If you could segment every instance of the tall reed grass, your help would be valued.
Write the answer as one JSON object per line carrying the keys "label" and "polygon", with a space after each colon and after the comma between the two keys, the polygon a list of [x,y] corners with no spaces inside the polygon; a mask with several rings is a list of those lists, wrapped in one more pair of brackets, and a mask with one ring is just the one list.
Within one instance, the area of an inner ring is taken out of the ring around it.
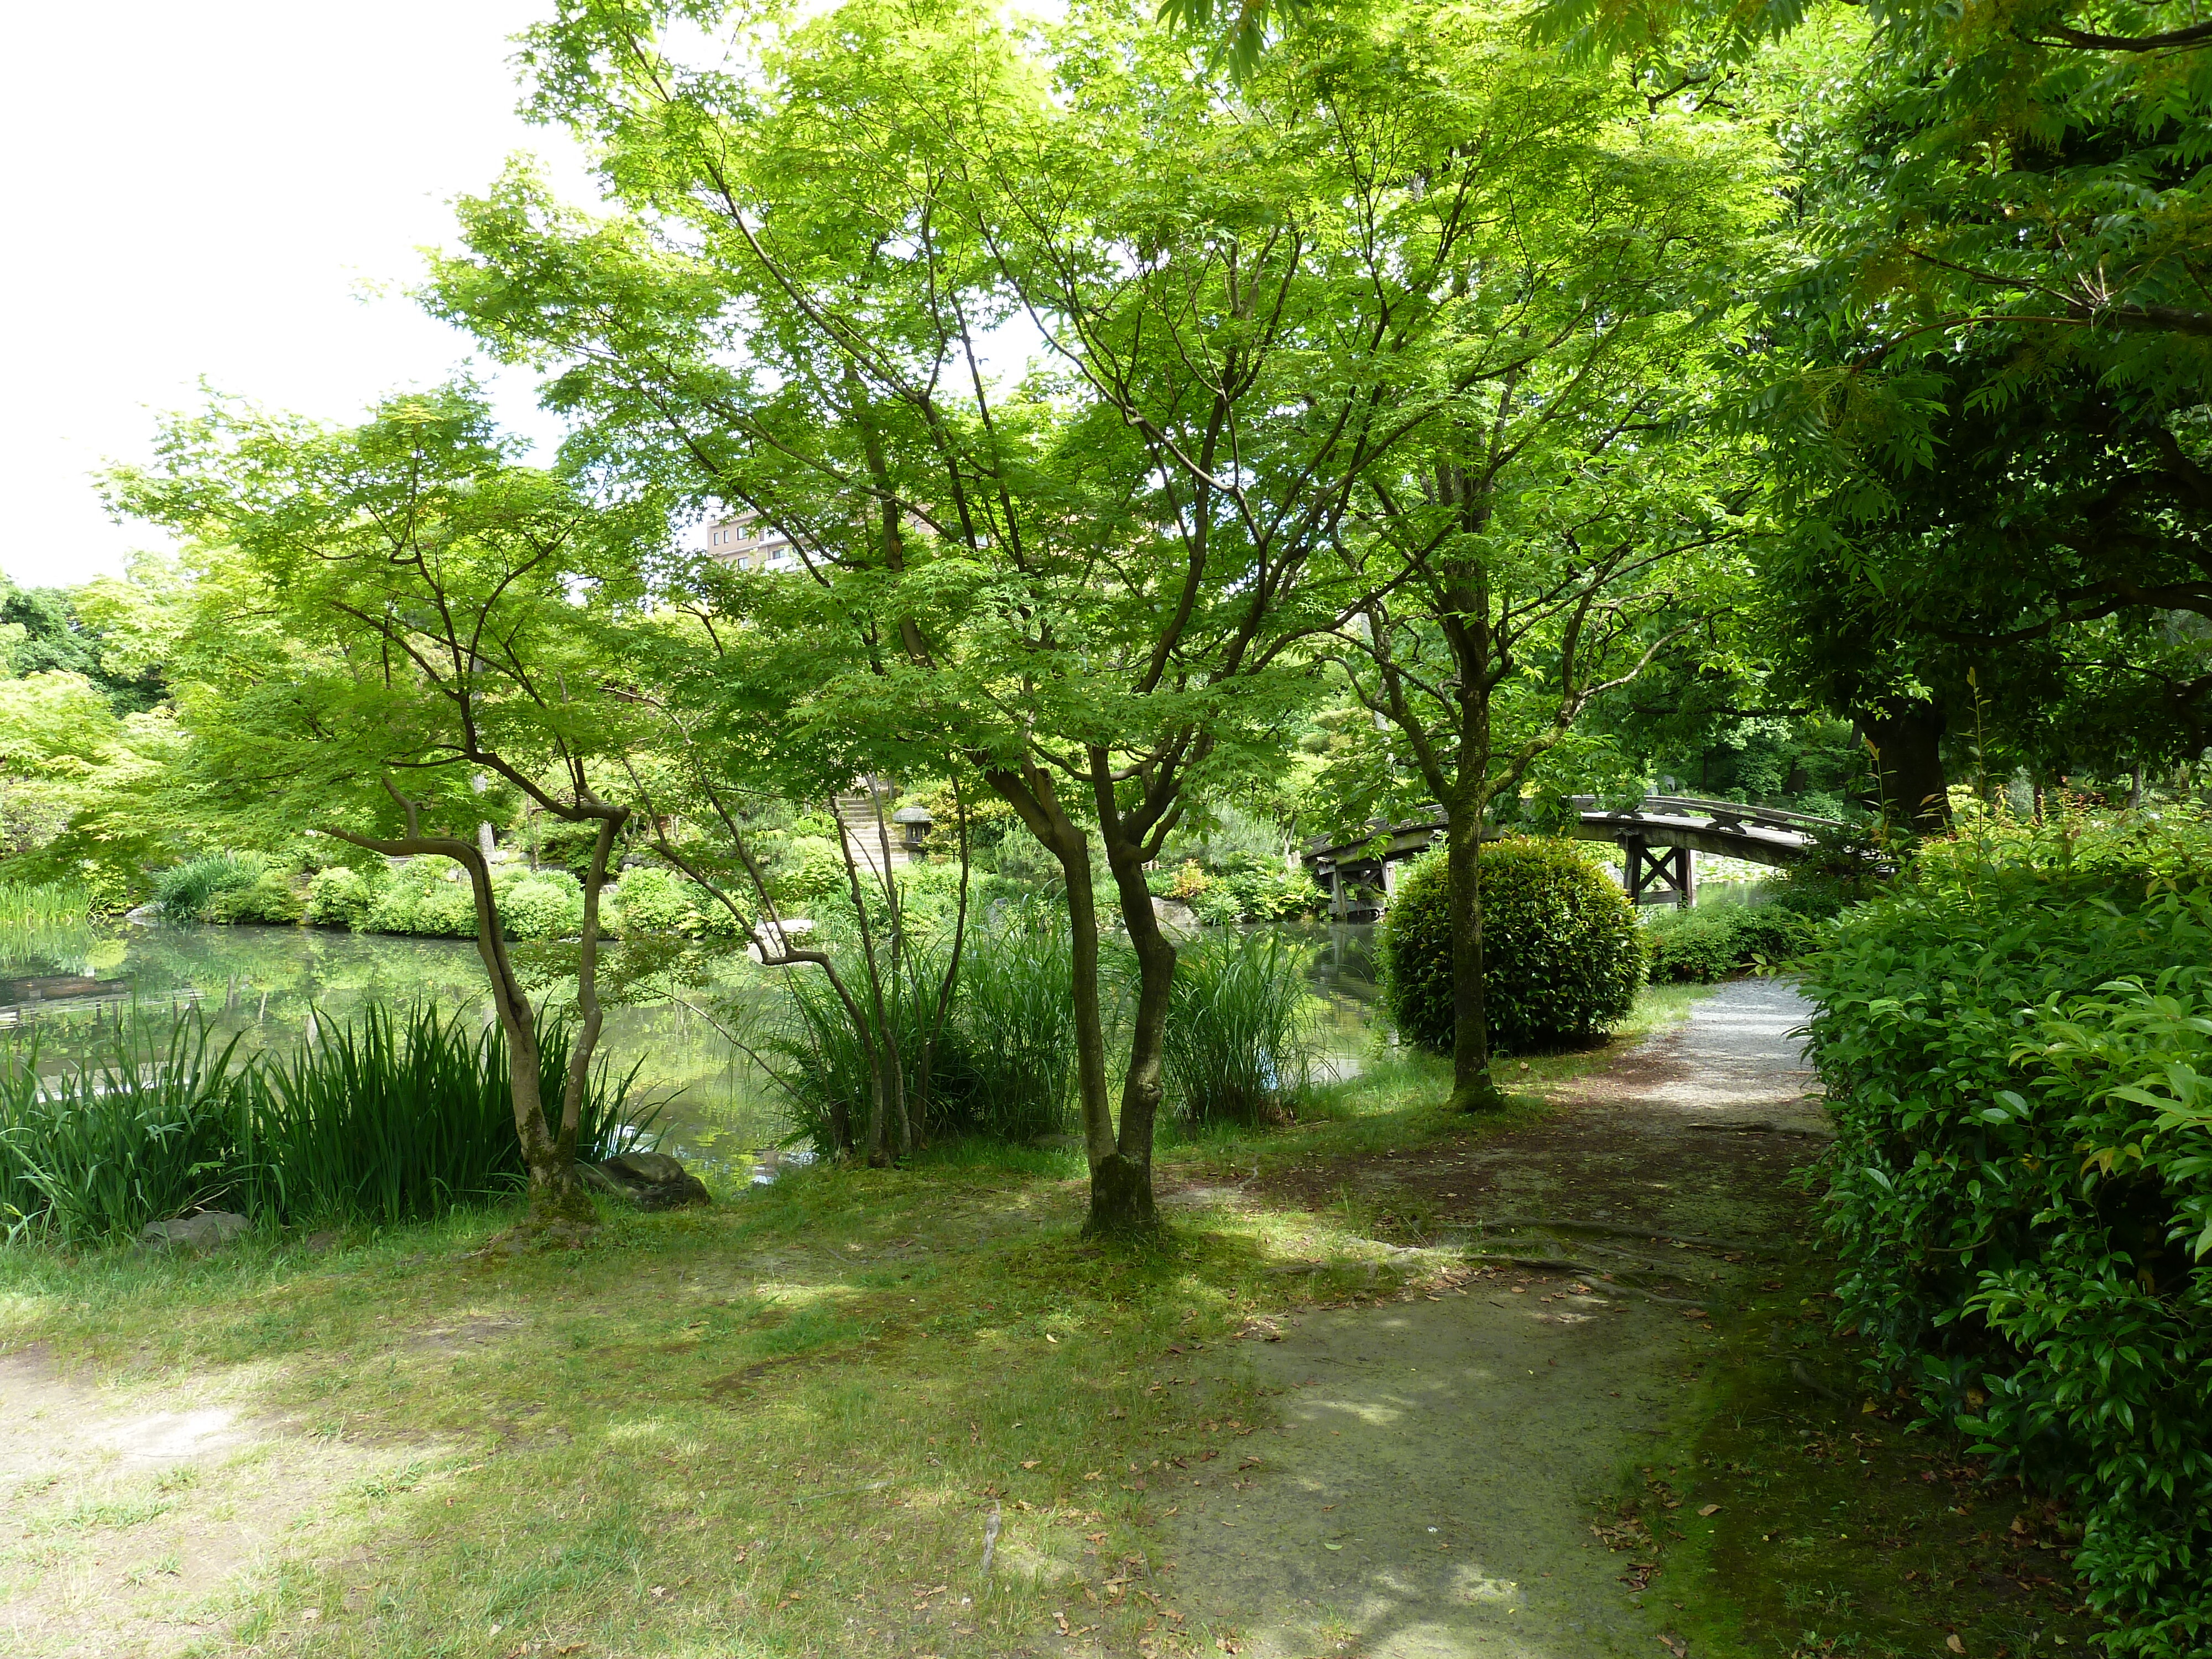
{"label": "tall reed grass", "polygon": [[198,857],[154,874],[155,902],[165,916],[172,920],[188,921],[201,917],[219,893],[252,886],[263,874],[266,862],[258,855],[223,852]]}
{"label": "tall reed grass", "polygon": [[136,1009],[125,1020],[102,1027],[82,1060],[55,1074],[39,1073],[37,1033],[0,1063],[0,1221],[12,1239],[31,1232],[71,1243],[133,1231],[147,1221],[227,1200],[237,1181],[236,1139],[246,1098],[235,1037],[221,1046],[196,1012],[164,1019]]}
{"label": "tall reed grass", "polygon": [[74,883],[58,882],[32,884],[0,882],[0,926],[49,927],[81,924],[89,920],[94,908],[91,890]]}
{"label": "tall reed grass", "polygon": [[[516,1135],[506,1040],[501,1028],[418,1006],[402,1015],[374,1006],[290,1058],[251,1068],[246,1085],[253,1104],[246,1120],[255,1138],[242,1162],[259,1182],[250,1206],[258,1213],[398,1224],[519,1189],[527,1179]],[[578,1156],[593,1161],[648,1139],[655,1107],[636,1108],[631,1100],[636,1070],[611,1079],[604,1060],[585,1098],[579,1129]],[[540,1092],[556,1115],[573,1037],[565,1019],[550,1021],[541,1047]]]}
{"label": "tall reed grass", "polygon": [[[1048,910],[1018,908],[996,924],[969,930],[953,1003],[941,1031],[933,1032],[947,945],[941,941],[914,952],[896,986],[887,988],[884,1015],[898,1049],[908,1100],[921,1106],[924,1137],[935,1139],[978,1135],[1008,1140],[1026,1139],[1065,1127],[1076,1069],[1072,963],[1065,922]],[[817,972],[797,968],[784,979],[781,1017],[759,1048],[785,1095],[793,1133],[823,1147],[831,1145],[834,1109],[841,1104],[857,1129],[873,1109],[866,1040],[881,1041],[874,1009],[865,1003],[860,1030]]]}
{"label": "tall reed grass", "polygon": [[[951,1011],[933,1053],[925,1094],[920,1066],[943,961],[927,951],[886,1010],[904,1064],[908,1099],[926,1101],[925,1130],[932,1139],[975,1136],[1019,1142],[1070,1127],[1077,1066],[1072,955],[1064,916],[1041,908],[970,932]],[[1214,933],[1183,950],[1176,969],[1163,1059],[1170,1108],[1188,1123],[1253,1122],[1281,1114],[1308,1088],[1322,1045],[1318,999],[1307,983],[1311,947],[1270,929]],[[793,1134],[829,1146],[833,1107],[840,1103],[857,1127],[871,1109],[871,1085],[863,1041],[840,1002],[817,975],[798,969],[786,980],[781,1024],[759,1047],[785,1091]],[[1117,1021],[1133,997],[1134,960],[1123,950],[1107,990]]]}
{"label": "tall reed grass", "polygon": [[[10,1236],[75,1243],[130,1236],[147,1223],[198,1207],[224,1207],[262,1222],[400,1224],[520,1190],[526,1178],[516,1137],[504,1034],[419,1004],[401,1014],[371,1006],[342,1025],[327,1023],[290,1057],[240,1057],[235,1039],[220,1044],[199,1011],[133,1012],[99,1033],[86,1057],[55,1073],[40,1073],[37,1032],[0,1056],[0,1223]],[[602,1061],[586,1093],[578,1156],[592,1159],[652,1142],[654,1108]],[[541,1087],[556,1103],[573,1040],[566,1021],[554,1018],[544,1030]]]}
{"label": "tall reed grass", "polygon": [[1306,979],[1310,947],[1270,929],[1212,933],[1182,951],[1172,982],[1163,1057],[1168,1101],[1180,1118],[1196,1126],[1227,1121],[1253,1123],[1281,1113],[1308,1087],[1320,1048],[1319,1001]]}
{"label": "tall reed grass", "polygon": [[1065,1129],[1075,1085],[1077,1060],[1073,959],[1065,915],[1055,907],[1017,911],[977,934],[963,963],[943,1085],[945,1127],[1013,1141]]}

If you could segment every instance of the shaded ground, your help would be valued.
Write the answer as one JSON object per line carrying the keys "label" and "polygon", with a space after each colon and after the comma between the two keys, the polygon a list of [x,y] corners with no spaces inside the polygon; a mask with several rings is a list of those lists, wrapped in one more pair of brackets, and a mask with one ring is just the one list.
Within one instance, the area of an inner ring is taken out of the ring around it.
{"label": "shaded ground", "polygon": [[[1547,1275],[1501,1267],[1457,1286],[1383,1308],[1308,1315],[1249,1356],[1267,1384],[1281,1389],[1291,1434],[1250,1489],[1184,1506],[1176,1541],[1185,1595],[1205,1613],[1239,1622],[1255,1656],[1355,1651],[1380,1659],[1558,1659],[1652,1653],[1667,1622],[1621,1583],[1622,1563],[1591,1534],[1590,1516],[1634,1450],[1674,1431],[1714,1338],[1694,1309],[1565,1272]],[[1691,1299],[1748,1277],[1760,1252],[1680,1246],[1656,1234],[1745,1242],[1786,1237],[1801,1209],[1780,1182],[1823,1127],[1791,1030],[1808,1012],[1791,989],[1771,981],[1725,986],[1680,1024],[1566,1092],[1567,1108],[1535,1127],[1370,1159],[1308,1165],[1255,1184],[1262,1198],[1366,1206],[1380,1237],[1529,1255],[1555,1255],[1606,1271],[1636,1272],[1661,1295]],[[1643,1231],[1644,1238],[1559,1229],[1565,1222]]]}
{"label": "shaded ground", "polygon": [[1253,1180],[1235,1200],[1360,1215],[1370,1236],[1404,1243],[1407,1261],[1465,1264],[1408,1298],[1294,1317],[1249,1358],[1291,1427],[1263,1467],[1170,1520],[1188,1606],[1228,1623],[1252,1659],[1351,1653],[1373,1659],[1604,1659],[1615,1655],[1775,1656],[2027,1655],[2077,1646],[2095,1629],[2071,1602],[2067,1527],[2055,1509],[1997,1484],[1954,1446],[1902,1432],[1907,1408],[1859,1398],[1855,1350],[1831,1334],[1808,1199],[1792,1173],[1817,1156],[1829,1132],[1793,1030],[1811,1010],[1787,985],[1768,980],[1724,986],[1681,1024],[1553,1093],[1561,1109],[1529,1126],[1367,1158],[1310,1160]]}
{"label": "shaded ground", "polygon": [[60,1370],[42,1348],[0,1358],[0,1491],[7,1498],[0,1531],[0,1650],[12,1655],[115,1656],[125,1659],[179,1652],[221,1631],[234,1583],[283,1555],[310,1554],[336,1546],[332,1496],[369,1477],[374,1461],[356,1449],[255,1422],[207,1379],[131,1388],[101,1387]]}

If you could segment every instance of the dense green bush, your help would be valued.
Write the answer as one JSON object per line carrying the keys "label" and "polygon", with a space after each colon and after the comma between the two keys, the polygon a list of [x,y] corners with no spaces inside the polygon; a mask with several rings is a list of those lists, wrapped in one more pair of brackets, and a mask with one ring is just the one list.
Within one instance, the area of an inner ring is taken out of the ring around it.
{"label": "dense green bush", "polygon": [[[453,880],[443,861],[428,860],[391,869],[361,870],[339,866],[319,872],[308,884],[303,908],[308,924],[364,931],[440,937],[473,937],[477,930],[471,890],[466,882]],[[504,933],[516,941],[568,938],[580,930],[583,909],[581,884],[565,868],[501,865],[493,871],[494,897]],[[658,869],[641,869],[626,874],[602,892],[601,926],[608,935],[707,931],[688,881]]]}
{"label": "dense green bush", "polygon": [[1784,868],[1767,887],[1771,903],[1811,921],[1826,920],[1881,891],[1891,878],[1899,855],[1878,827],[1855,823],[1816,828],[1804,856]]}
{"label": "dense green bush", "polygon": [[1838,1136],[1826,1159],[1826,1231],[1841,1259],[1840,1319],[1871,1338],[1882,1380],[1908,1385],[1928,1411],[1998,1454],[2002,1465],[2073,1493],[2086,1528],[2076,1559],[2093,1601],[2117,1621],[2112,1652],[2177,1659],[2212,1644],[2212,905],[2199,866],[2169,831],[2125,826],[1930,848],[1891,893],[1847,915],[1812,972],[1812,1054],[1826,1083]]}
{"label": "dense green bush", "polygon": [[[1571,841],[1505,838],[1484,845],[1480,869],[1488,1021],[1492,1044],[1502,1052],[1526,1052],[1591,1038],[1627,1015],[1646,973],[1644,945],[1633,908],[1614,882]],[[1448,1053],[1453,1042],[1453,994],[1448,890],[1443,852],[1440,849],[1421,857],[1401,879],[1382,930],[1386,1002],[1403,1036],[1421,1047]]]}
{"label": "dense green bush", "polygon": [[610,914],[616,932],[673,934],[696,928],[699,918],[689,896],[692,884],[665,871],[648,868],[628,872],[602,902]]}
{"label": "dense green bush", "polygon": [[216,893],[203,913],[205,920],[220,923],[258,923],[285,926],[301,921],[304,910],[304,897],[292,878],[276,870],[265,870],[249,885],[231,887]]}
{"label": "dense green bush", "polygon": [[[511,875],[505,869],[496,873],[494,884],[495,900],[502,930],[509,939],[525,941],[554,939],[577,934],[582,927],[584,905],[580,883],[565,869],[547,868]],[[602,926],[608,920],[603,896]]]}
{"label": "dense green bush", "polygon": [[372,872],[341,866],[324,870],[311,878],[304,905],[303,920],[311,926],[341,927],[357,931],[365,930],[386,875],[380,867]]}
{"label": "dense green bush", "polygon": [[418,860],[392,871],[376,890],[366,922],[366,931],[433,937],[473,938],[478,931],[472,894],[469,883],[447,878],[447,862],[442,860]]}
{"label": "dense green bush", "polygon": [[1327,908],[1328,896],[1304,871],[1286,869],[1279,859],[1234,851],[1211,866],[1191,858],[1146,872],[1147,887],[1155,896],[1188,904],[1201,921],[1210,925],[1293,920],[1316,915]]}
{"label": "dense green bush", "polygon": [[1735,973],[1765,971],[1801,956],[1813,945],[1814,925],[1804,916],[1777,902],[1754,903],[1722,899],[1688,909],[1654,908],[1643,918],[1653,981],[1712,983]]}
{"label": "dense green bush", "polygon": [[[196,1010],[152,1014],[139,1011],[102,1031],[88,1058],[57,1073],[40,1074],[36,1035],[0,1054],[0,1222],[9,1237],[81,1243],[129,1237],[146,1223],[201,1206],[229,1209],[259,1221],[398,1223],[520,1189],[526,1181],[514,1124],[504,1036],[496,1024],[419,1006],[400,1016],[371,1006],[344,1024],[328,1023],[290,1059],[240,1059],[235,1041],[220,1045]],[[579,1155],[595,1159],[650,1139],[653,1113],[603,1061],[593,1070],[580,1126]],[[554,1018],[543,1031],[540,1084],[548,1101],[558,1102],[573,1040],[567,1022]]]}

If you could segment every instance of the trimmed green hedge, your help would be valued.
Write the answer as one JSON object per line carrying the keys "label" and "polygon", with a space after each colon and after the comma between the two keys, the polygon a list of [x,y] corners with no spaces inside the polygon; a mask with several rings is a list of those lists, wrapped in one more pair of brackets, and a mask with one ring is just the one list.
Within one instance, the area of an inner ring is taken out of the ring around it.
{"label": "trimmed green hedge", "polygon": [[1712,983],[1736,973],[1767,970],[1803,954],[1812,943],[1814,924],[1778,903],[1755,904],[1724,901],[1687,909],[1662,908],[1647,915],[1644,924],[1653,983],[1680,981]]}
{"label": "trimmed green hedge", "polygon": [[1881,1382],[1909,1387],[1925,1411],[1972,1437],[2004,1467],[2072,1494],[2086,1528],[2075,1561],[2093,1602],[2116,1621],[2111,1652],[2172,1659],[2212,1647],[2212,894],[2173,860],[2169,835],[2103,832],[1932,849],[1892,893],[1844,916],[1806,986],[1818,1005],[1810,1044],[1839,1133],[1826,1159],[1826,1233],[1840,1257],[1840,1320],[1872,1338]]}
{"label": "trimmed green hedge", "polygon": [[[1506,838],[1486,844],[1481,854],[1478,890],[1484,908],[1485,981],[1491,1042],[1501,1052],[1526,1052],[1592,1038],[1626,1017],[1646,974],[1644,945],[1632,907],[1613,881],[1568,841]],[[1440,848],[1418,860],[1400,882],[1382,930],[1386,1001],[1402,1036],[1419,1046],[1447,1054],[1453,1045],[1451,950],[1445,856]]]}

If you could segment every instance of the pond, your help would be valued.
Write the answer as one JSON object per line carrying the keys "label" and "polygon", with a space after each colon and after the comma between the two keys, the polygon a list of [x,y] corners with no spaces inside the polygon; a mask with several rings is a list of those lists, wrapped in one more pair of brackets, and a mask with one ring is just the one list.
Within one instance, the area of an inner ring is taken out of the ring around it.
{"label": "pond", "polygon": [[[368,1002],[403,1007],[420,999],[440,1007],[489,1010],[482,964],[472,943],[278,927],[151,924],[52,930],[0,929],[0,1027],[36,1025],[42,1071],[64,1064],[84,1046],[95,1019],[111,1020],[130,998],[143,1007],[194,1005],[223,1036],[240,1035],[242,1048],[290,1051],[318,1020],[342,1020]],[[617,1071],[637,1065],[639,1083],[667,1101],[661,1118],[678,1155],[731,1164],[787,1133],[775,1086],[699,1009],[704,999],[640,994],[609,1006],[602,1048]],[[1376,997],[1373,927],[1313,925],[1286,928],[1312,946],[1310,979],[1321,998],[1322,1075],[1331,1079],[1356,1074],[1370,1047],[1369,1012]],[[774,973],[734,954],[719,965],[712,995],[769,1005]],[[559,947],[521,947],[517,956],[527,974],[532,953]],[[610,963],[619,982],[620,950]]]}

